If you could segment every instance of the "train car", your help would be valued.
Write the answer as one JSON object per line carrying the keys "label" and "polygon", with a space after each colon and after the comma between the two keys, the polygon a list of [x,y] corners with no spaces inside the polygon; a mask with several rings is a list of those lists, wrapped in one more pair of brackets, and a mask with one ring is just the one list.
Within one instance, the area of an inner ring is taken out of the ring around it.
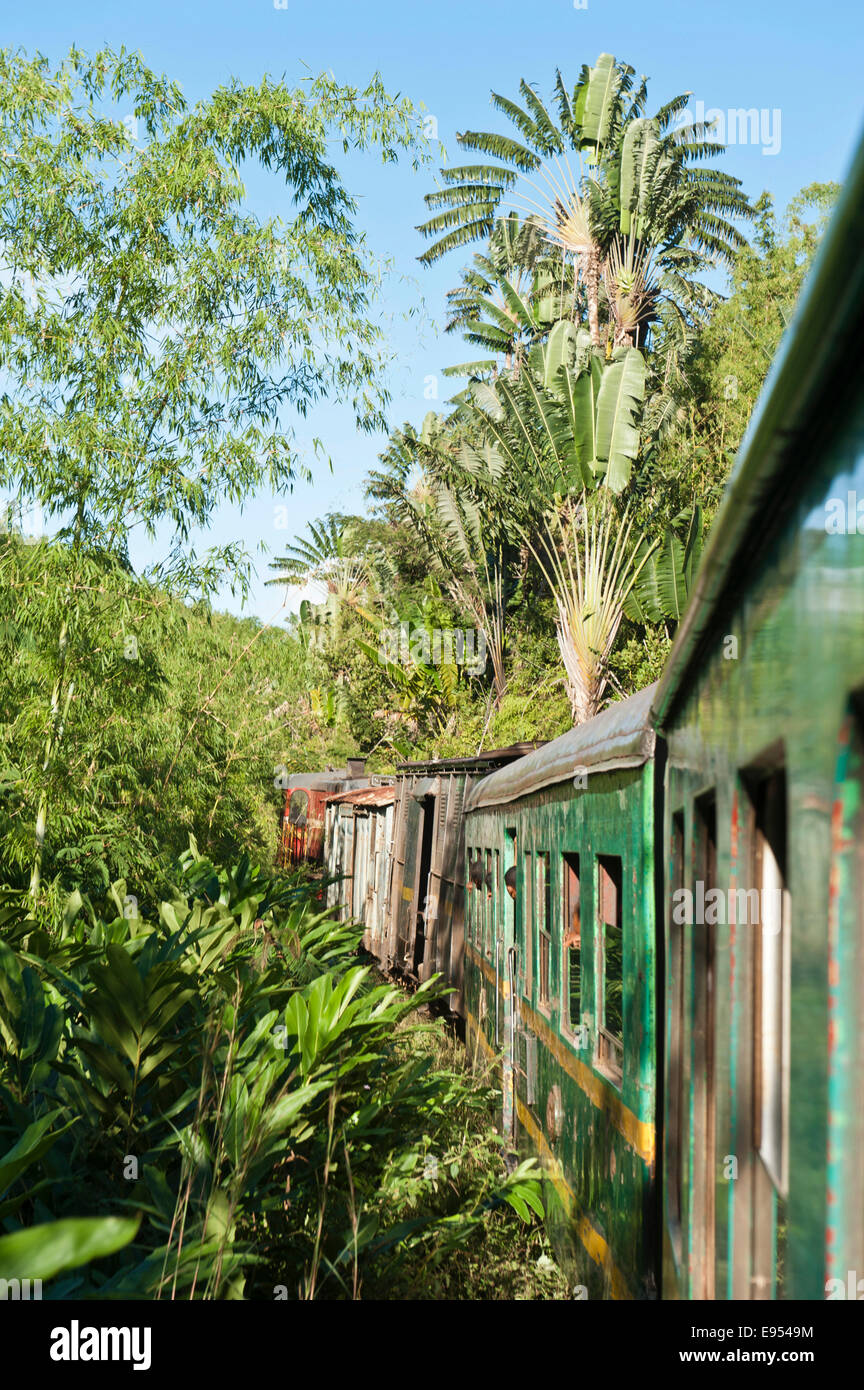
{"label": "train car", "polygon": [[363,946],[378,959],[382,953],[387,919],[390,849],[392,844],[395,795],[394,778],[381,778],[381,784],[328,796],[325,823],[326,863],[328,879],[327,902],[341,919],[351,918],[364,923]]}
{"label": "train car", "polygon": [[327,798],[331,795],[368,786],[370,781],[365,775],[365,758],[348,759],[346,768],[294,774],[284,778],[285,798],[277,863],[281,867],[303,863],[322,863],[324,855],[324,835]]}
{"label": "train car", "polygon": [[718,1299],[810,1299],[861,1297],[864,1290],[864,1015],[864,401],[859,377],[864,316],[864,147],[859,153],[741,449],[655,702],[655,716],[669,745],[665,821],[665,1136],[663,1216],[663,1297]]}
{"label": "train car", "polygon": [[470,1053],[489,1062],[500,1075],[504,1133],[525,1138],[543,1157],[559,1197],[555,1241],[574,1276],[590,1298],[650,1298],[658,1295],[659,1225],[655,1177],[656,1071],[655,924],[656,918],[655,825],[661,791],[662,763],[650,718],[653,686],[471,786],[465,804],[466,881],[470,884],[464,945],[466,1042]]}
{"label": "train car", "polygon": [[463,932],[465,888],[463,808],[466,794],[475,780],[538,747],[536,743],[526,742],[471,757],[408,762],[397,766],[397,790],[387,901],[386,931],[378,957],[381,967],[419,984],[438,972],[454,987],[448,1005],[456,1019],[462,1016]]}

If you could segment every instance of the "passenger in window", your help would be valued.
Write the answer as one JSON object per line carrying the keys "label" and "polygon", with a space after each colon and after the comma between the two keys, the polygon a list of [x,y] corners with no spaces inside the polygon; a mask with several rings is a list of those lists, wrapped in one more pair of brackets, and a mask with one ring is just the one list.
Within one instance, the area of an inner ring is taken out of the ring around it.
{"label": "passenger in window", "polygon": [[469,869],[469,890],[474,889],[478,890],[482,889],[484,877],[482,864],[479,857],[471,862]]}
{"label": "passenger in window", "polygon": [[493,893],[493,881],[491,867],[485,872],[484,881],[487,891],[487,898],[491,900]]}
{"label": "passenger in window", "polygon": [[515,900],[517,895],[516,882],[517,871],[516,866],[512,866],[506,872],[504,876],[504,881],[506,889],[511,899]]}
{"label": "passenger in window", "polygon": [[578,900],[574,904],[572,911],[570,924],[564,942],[564,948],[579,948],[581,943],[581,927],[580,908]]}

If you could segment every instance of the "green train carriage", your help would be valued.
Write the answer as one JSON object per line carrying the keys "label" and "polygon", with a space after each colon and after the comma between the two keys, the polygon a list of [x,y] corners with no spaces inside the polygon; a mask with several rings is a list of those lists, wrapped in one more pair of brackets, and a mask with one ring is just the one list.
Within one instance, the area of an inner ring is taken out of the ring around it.
{"label": "green train carriage", "polygon": [[[558,1234],[570,1238],[572,1270],[591,1298],[812,1299],[864,1296],[864,777],[864,407],[857,369],[864,326],[864,156],[862,148],[739,457],[700,567],[696,586],[661,683],[470,786],[463,811],[417,786],[424,815],[454,847],[465,843],[464,878],[453,860],[453,904],[438,905],[429,834],[400,901],[434,905],[428,923],[449,949],[429,957],[451,982],[470,1050],[500,1075],[504,1131],[540,1152],[560,1197]],[[504,889],[510,869],[515,870],[515,902]]]}
{"label": "green train carriage", "polygon": [[864,1004],[864,819],[864,504],[864,415],[860,368],[864,314],[864,152],[862,147],[748,432],[698,574],[697,585],[657,694],[655,716],[668,742],[665,824],[665,1136],[663,1249],[663,1297],[723,1299],[844,1297],[864,1279]]}
{"label": "green train carriage", "polygon": [[[590,722],[473,785],[465,801],[467,899],[464,974],[466,1042],[470,1051],[500,1071],[504,1133],[522,1136],[544,1159],[558,1196],[555,1238],[573,1276],[591,1298],[644,1298],[657,1296],[658,1223],[655,1154],[656,1092],[655,827],[661,776],[649,714],[654,687],[614,706]],[[505,890],[505,874],[516,866],[516,901]]]}

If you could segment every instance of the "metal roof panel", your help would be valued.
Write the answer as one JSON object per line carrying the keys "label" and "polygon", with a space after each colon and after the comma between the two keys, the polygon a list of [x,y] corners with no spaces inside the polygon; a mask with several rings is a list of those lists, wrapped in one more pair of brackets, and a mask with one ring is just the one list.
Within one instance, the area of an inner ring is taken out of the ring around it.
{"label": "metal roof panel", "polygon": [[576,727],[537,750],[475,782],[467,795],[465,809],[469,812],[483,807],[510,802],[552,785],[572,779],[580,769],[595,773],[642,765],[654,756],[655,735],[650,718],[652,701],[657,688],[655,684],[624,700],[615,703],[593,719]]}
{"label": "metal roof panel", "polygon": [[472,756],[457,756],[446,758],[411,761],[397,764],[397,773],[428,771],[437,773],[447,771],[474,771],[488,764],[509,762],[522,757],[543,745],[543,741],[517,743],[503,748],[495,749]]}
{"label": "metal roof panel", "polygon": [[327,797],[328,804],[350,804],[364,806],[381,806],[393,803],[395,799],[395,786],[372,786],[333,795]]}

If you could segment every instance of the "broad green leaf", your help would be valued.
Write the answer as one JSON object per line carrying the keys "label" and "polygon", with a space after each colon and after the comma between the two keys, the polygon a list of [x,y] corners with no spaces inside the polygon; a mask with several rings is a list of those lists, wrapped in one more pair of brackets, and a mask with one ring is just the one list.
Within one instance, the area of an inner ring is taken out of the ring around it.
{"label": "broad green leaf", "polygon": [[635,348],[618,349],[603,373],[597,400],[597,429],[596,434],[597,458],[606,464],[606,483],[613,492],[621,492],[629,480],[632,464],[638,454],[640,440],[639,423],[645,390],[645,362],[640,351]]}
{"label": "broad green leaf", "polygon": [[114,1253],[129,1244],[138,1232],[139,1219],[109,1218],[72,1218],[44,1224],[0,1237],[0,1279],[50,1279],[65,1270],[72,1269]]}

